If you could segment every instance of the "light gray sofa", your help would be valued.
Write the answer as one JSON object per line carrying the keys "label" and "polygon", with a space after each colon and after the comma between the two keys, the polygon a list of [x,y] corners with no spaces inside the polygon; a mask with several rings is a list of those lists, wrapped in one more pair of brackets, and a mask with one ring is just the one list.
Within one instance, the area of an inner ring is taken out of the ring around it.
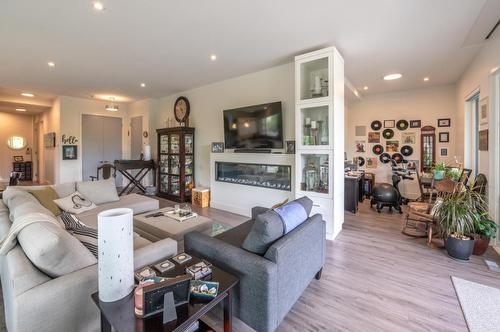
{"label": "light gray sofa", "polygon": [[[99,311],[89,295],[97,291],[97,260],[78,240],[60,226],[52,223],[43,222],[32,224],[24,228],[18,235],[18,244],[4,256],[0,256],[0,269],[7,329],[11,332],[38,331],[99,331]],[[15,219],[30,212],[50,213],[28,192],[26,187],[9,187],[4,194],[4,202],[0,201],[0,237],[4,238]],[[171,239],[166,239],[153,243],[135,234],[134,239],[134,264],[136,269],[148,265],[177,253],[177,242]],[[89,226],[97,226],[97,213],[110,208],[125,207],[133,208],[135,214],[157,209],[159,204],[157,200],[134,194],[121,197],[118,201],[100,205],[95,209],[83,213],[77,216]],[[75,191],[75,183],[53,186],[60,196],[66,196]]]}
{"label": "light gray sofa", "polygon": [[257,215],[269,209],[255,206],[252,211],[252,219],[214,238],[197,232],[187,233],[184,239],[186,251],[202,257],[239,277],[240,281],[234,297],[234,314],[248,325],[257,331],[262,332],[275,330],[298,299],[314,277],[320,279],[325,257],[325,247],[326,227],[321,215],[317,214],[310,217],[299,226],[273,243],[263,256],[252,253],[241,247],[247,235],[251,230]]}

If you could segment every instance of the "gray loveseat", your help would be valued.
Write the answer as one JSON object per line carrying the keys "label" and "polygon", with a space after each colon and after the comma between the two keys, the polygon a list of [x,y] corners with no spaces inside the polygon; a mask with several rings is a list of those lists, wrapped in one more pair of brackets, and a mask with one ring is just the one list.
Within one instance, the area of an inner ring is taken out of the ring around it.
{"label": "gray loveseat", "polygon": [[185,237],[185,250],[198,255],[238,276],[240,280],[234,298],[234,314],[249,326],[258,331],[274,331],[278,326],[309,284],[314,277],[320,279],[325,257],[325,245],[326,227],[321,215],[317,214],[309,217],[305,222],[273,243],[268,249],[263,256],[252,253],[242,248],[242,244],[254,225],[256,216],[269,209],[256,206],[252,211],[252,219],[214,238],[197,232],[188,233]]}
{"label": "gray loveseat", "polygon": [[[59,332],[68,331],[99,331],[99,311],[89,296],[97,290],[97,260],[81,243],[61,226],[47,222],[37,222],[24,228],[18,235],[18,244],[5,255],[0,255],[0,268],[6,323],[9,332],[41,331]],[[4,194],[4,201],[0,200],[0,237],[4,237],[16,219],[31,213],[52,214],[39,203],[24,187],[9,187]],[[176,254],[178,245],[174,240],[166,239],[153,243],[135,234],[134,241],[134,264],[136,269]],[[139,213],[157,209],[159,204],[157,200],[138,195],[122,196],[116,201],[103,204],[78,216],[83,221],[89,226],[97,226],[97,213],[110,208],[128,207]],[[75,191],[77,183],[67,183],[53,186],[59,196],[64,197]]]}

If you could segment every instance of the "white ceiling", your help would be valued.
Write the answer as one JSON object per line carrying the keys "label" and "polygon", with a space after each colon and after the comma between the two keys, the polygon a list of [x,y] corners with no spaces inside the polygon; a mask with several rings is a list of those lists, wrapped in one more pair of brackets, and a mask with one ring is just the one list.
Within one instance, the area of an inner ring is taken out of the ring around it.
{"label": "white ceiling", "polygon": [[[427,85],[455,83],[481,46],[470,42],[463,46],[487,0],[251,0],[190,0],[176,1],[154,0],[143,1],[125,0],[103,0],[106,10],[102,12],[93,11],[91,0],[70,1],[66,0],[3,0],[0,5],[0,86],[49,94],[88,97],[93,94],[116,95],[136,100],[141,98],[166,96],[180,91],[292,61],[295,54],[334,44],[345,57],[346,75],[358,90],[367,84],[369,93],[415,88]],[[400,72],[405,75],[399,81],[385,82],[380,77],[390,72]],[[214,63],[208,59],[213,52],[219,57]],[[55,61],[56,68],[47,67],[47,61]],[[424,75],[432,79],[427,83],[422,82]],[[139,86],[140,82],[147,83],[146,89]]]}

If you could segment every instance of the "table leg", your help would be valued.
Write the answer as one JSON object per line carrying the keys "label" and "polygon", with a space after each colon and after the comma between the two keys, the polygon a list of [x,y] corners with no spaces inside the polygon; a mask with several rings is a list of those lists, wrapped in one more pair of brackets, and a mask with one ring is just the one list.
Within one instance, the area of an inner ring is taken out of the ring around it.
{"label": "table leg", "polygon": [[232,330],[232,291],[233,290],[229,289],[226,296],[223,301],[224,311],[223,309],[224,315],[224,332],[231,332]]}
{"label": "table leg", "polygon": [[101,332],[111,332],[112,330],[111,326],[109,322],[103,314],[101,313],[100,319],[101,321]]}

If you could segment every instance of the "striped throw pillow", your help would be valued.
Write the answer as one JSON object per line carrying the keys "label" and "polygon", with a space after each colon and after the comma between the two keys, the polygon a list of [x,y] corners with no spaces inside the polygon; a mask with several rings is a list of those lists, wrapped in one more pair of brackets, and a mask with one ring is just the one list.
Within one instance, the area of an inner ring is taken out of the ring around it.
{"label": "striped throw pillow", "polygon": [[61,214],[61,219],[64,224],[66,229],[71,233],[98,259],[98,233],[96,229],[87,226],[79,220],[73,214],[63,211]]}

